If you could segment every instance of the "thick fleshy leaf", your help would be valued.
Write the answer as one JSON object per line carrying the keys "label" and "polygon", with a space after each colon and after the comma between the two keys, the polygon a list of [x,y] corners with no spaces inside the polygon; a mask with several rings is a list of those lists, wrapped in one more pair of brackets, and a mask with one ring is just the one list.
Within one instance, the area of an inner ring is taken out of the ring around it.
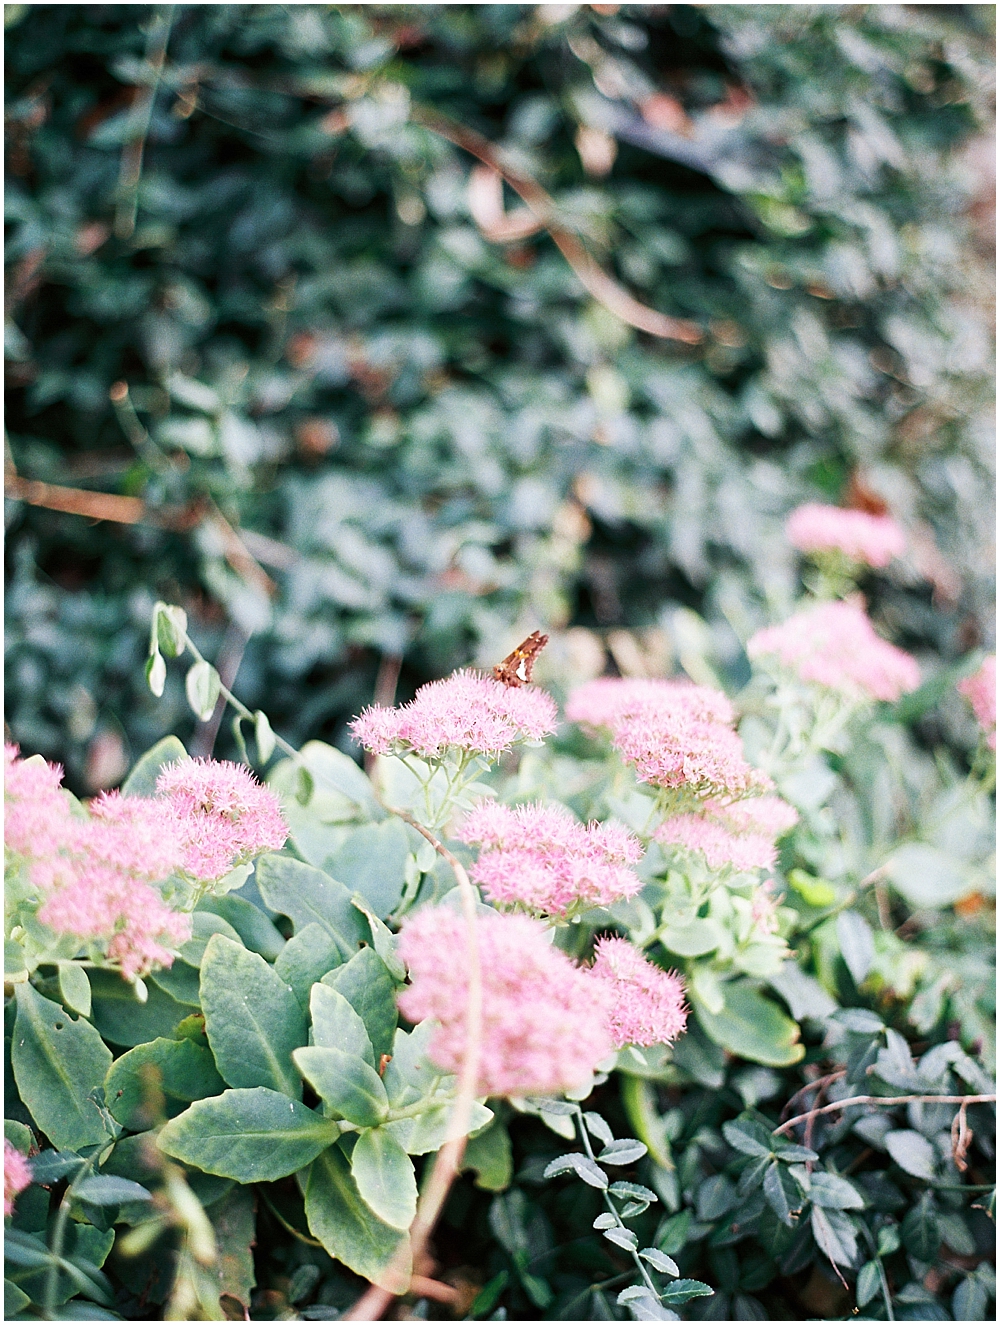
{"label": "thick fleshy leaf", "polygon": [[334,1048],[363,1059],[373,1069],[376,1065],[375,1053],[365,1024],[354,1008],[340,992],[321,982],[312,987],[310,1002],[313,1045],[325,1048]]}
{"label": "thick fleshy leaf", "polygon": [[87,1021],[74,1019],[62,1006],[41,996],[29,983],[16,985],[17,1012],[10,1057],[19,1095],[39,1128],[58,1149],[74,1150],[109,1139],[104,1118],[90,1094],[102,1085],[113,1057],[96,1030]]}
{"label": "thick fleshy leaf", "polygon": [[265,903],[273,911],[289,917],[298,933],[311,923],[319,923],[337,941],[343,962],[349,960],[358,950],[359,944],[369,941],[370,931],[364,916],[351,904],[351,889],[318,869],[280,853],[268,853],[257,862],[255,875],[259,891]]}
{"label": "thick fleshy leaf", "polygon": [[168,1117],[176,1115],[193,1101],[222,1093],[226,1084],[217,1072],[211,1051],[187,1039],[179,1040],[159,1038],[126,1052],[112,1064],[105,1080],[105,1096],[109,1110],[118,1122],[130,1130],[142,1131],[162,1120],[161,1107]]}
{"label": "thick fleshy leaf", "polygon": [[330,1255],[364,1278],[398,1292],[404,1291],[409,1281],[410,1265],[407,1235],[379,1218],[362,1199],[344,1154],[336,1146],[328,1149],[311,1165],[305,1184],[305,1211],[310,1230]]}
{"label": "thick fleshy leaf", "polygon": [[776,1004],[748,983],[738,980],[725,983],[722,988],[723,1005],[720,1011],[712,1012],[697,998],[695,988],[691,988],[691,998],[699,1023],[710,1039],[737,1056],[768,1066],[788,1066],[800,1061],[806,1052],[801,1042],[798,1024],[783,1014]]}
{"label": "thick fleshy leaf", "polygon": [[383,1084],[376,1071],[362,1059],[337,1048],[310,1046],[295,1050],[293,1057],[298,1068],[330,1110],[337,1115],[361,1127],[376,1127],[384,1120],[388,1111],[388,1101]]}
{"label": "thick fleshy leaf", "polygon": [[362,1019],[367,1030],[377,1061],[385,1054],[391,1054],[397,1024],[396,985],[384,962],[370,946],[359,951],[345,964],[337,967],[324,976],[322,983],[342,994]]}
{"label": "thick fleshy leaf", "polygon": [[362,1132],[351,1154],[351,1171],[360,1195],[369,1207],[386,1223],[401,1230],[408,1229],[415,1216],[417,1201],[417,1189],[413,1163],[401,1145],[387,1128],[379,1127]]}
{"label": "thick fleshy leaf", "polygon": [[908,1173],[925,1181],[933,1181],[935,1177],[935,1163],[936,1157],[934,1147],[922,1134],[909,1129],[888,1132],[884,1139],[885,1147],[894,1161]]}
{"label": "thick fleshy leaf", "polygon": [[261,1088],[227,1090],[223,1095],[196,1102],[162,1129],[158,1137],[159,1148],[167,1154],[205,1172],[231,1178],[240,1183],[274,1181],[306,1166],[341,1135],[339,1127],[299,1102],[272,1090]]}
{"label": "thick fleshy leaf", "polygon": [[301,1082],[291,1059],[292,1051],[307,1042],[306,1018],[291,988],[286,985],[263,958],[218,933],[210,938],[201,966],[201,1003],[205,1018],[205,1030],[220,1074],[230,1086],[244,1088],[263,1086],[301,1099]]}

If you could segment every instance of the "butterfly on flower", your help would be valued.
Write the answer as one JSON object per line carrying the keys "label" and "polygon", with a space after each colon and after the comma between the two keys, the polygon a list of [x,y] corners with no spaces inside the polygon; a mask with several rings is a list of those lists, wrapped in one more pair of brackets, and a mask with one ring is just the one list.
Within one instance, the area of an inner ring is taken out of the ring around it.
{"label": "butterfly on flower", "polygon": [[507,687],[517,687],[531,682],[534,663],[541,651],[548,642],[548,637],[535,630],[500,663],[492,668],[492,676]]}

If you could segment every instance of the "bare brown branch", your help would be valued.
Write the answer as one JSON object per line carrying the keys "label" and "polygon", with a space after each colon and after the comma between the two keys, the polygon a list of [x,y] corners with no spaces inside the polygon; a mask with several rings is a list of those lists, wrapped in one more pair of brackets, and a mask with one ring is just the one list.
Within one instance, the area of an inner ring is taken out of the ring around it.
{"label": "bare brown branch", "polygon": [[897,1097],[888,1097],[865,1095],[851,1097],[814,1109],[790,1119],[774,1129],[773,1135],[779,1135],[802,1123],[807,1123],[815,1117],[858,1105],[898,1106],[914,1103],[955,1104],[963,1105],[963,1109],[969,1105],[983,1103],[995,1103],[997,1098],[995,1094],[982,1094],[980,1095],[909,1095]]}

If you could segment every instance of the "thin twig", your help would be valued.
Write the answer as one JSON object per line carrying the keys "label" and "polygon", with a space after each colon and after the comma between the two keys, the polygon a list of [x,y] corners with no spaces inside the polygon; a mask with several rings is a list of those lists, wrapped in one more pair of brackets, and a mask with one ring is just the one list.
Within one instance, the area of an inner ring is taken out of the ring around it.
{"label": "thin twig", "polygon": [[640,303],[607,274],[593,258],[578,237],[557,223],[558,210],[555,201],[536,181],[505,164],[493,144],[480,134],[426,107],[414,106],[411,110],[411,120],[464,150],[495,171],[522,199],[541,226],[545,228],[584,287],[597,301],[625,322],[651,335],[697,345],[703,338],[702,330],[694,321],[669,317]]}
{"label": "thin twig", "polygon": [[[416,829],[452,867],[459,889],[468,938],[469,981],[466,1014],[466,1045],[458,1081],[458,1088],[449,1126],[449,1138],[438,1152],[429,1178],[425,1184],[410,1231],[409,1250],[414,1264],[422,1256],[452,1185],[458,1174],[465,1149],[472,1108],[476,1093],[481,1055],[482,1013],[482,984],[476,920],[476,895],[464,866],[438,839],[406,810],[387,806],[391,812]],[[401,1293],[373,1284],[341,1319],[350,1320],[380,1320],[393,1298]],[[391,1282],[396,1265],[390,1265],[386,1276]],[[411,1290],[414,1276],[407,1275]]]}
{"label": "thin twig", "polygon": [[141,499],[97,492],[24,479],[8,472],[5,476],[5,496],[28,504],[96,520],[104,520],[125,524],[135,524],[147,521],[150,517],[149,510]]}
{"label": "thin twig", "polygon": [[782,1114],[788,1112],[800,1097],[815,1089],[828,1085],[846,1076],[846,1070],[840,1070],[829,1075],[818,1078],[802,1087],[787,1101],[782,1110]]}
{"label": "thin twig", "polygon": [[995,1103],[998,1097],[994,1094],[982,1094],[980,1095],[911,1095],[896,1097],[887,1097],[864,1095],[851,1097],[816,1108],[788,1120],[774,1129],[773,1134],[779,1135],[802,1123],[808,1122],[811,1118],[858,1105],[900,1106],[912,1103],[957,1104],[964,1106],[983,1103]]}
{"label": "thin twig", "polygon": [[151,22],[147,36],[145,60],[149,75],[138,96],[131,114],[133,129],[132,135],[123,147],[118,184],[118,197],[114,227],[116,237],[127,240],[134,233],[138,209],[138,191],[141,178],[145,145],[149,129],[153,107],[163,68],[175,7],[170,4],[157,11]]}

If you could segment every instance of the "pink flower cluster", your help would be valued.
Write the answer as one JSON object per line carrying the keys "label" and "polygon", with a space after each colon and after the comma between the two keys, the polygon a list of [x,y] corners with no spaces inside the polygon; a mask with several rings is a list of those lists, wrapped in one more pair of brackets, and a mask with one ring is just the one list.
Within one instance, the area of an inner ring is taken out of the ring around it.
{"label": "pink flower cluster", "polygon": [[777,913],[779,902],[775,891],[775,882],[772,878],[754,890],[751,905],[751,919],[754,926],[764,934],[772,934],[778,931],[778,920]]}
{"label": "pink flower cluster", "polygon": [[893,518],[819,503],[808,503],[794,510],[786,523],[786,533],[792,545],[802,552],[809,553],[838,551],[853,561],[877,568],[886,567],[893,558],[903,555],[906,548],[906,535]]}
{"label": "pink flower cluster", "polygon": [[157,792],[166,799],[179,824],[182,852],[181,867],[198,880],[208,880],[220,877],[237,865],[245,864],[262,850],[280,850],[288,837],[277,796],[268,788],[260,784],[246,768],[234,763],[187,758],[165,767],[158,777]]}
{"label": "pink flower cluster", "polygon": [[31,1171],[29,1160],[5,1138],[4,1144],[4,1217],[10,1216],[13,1212],[14,1200],[18,1193],[31,1183]]}
{"label": "pink flower cluster", "polygon": [[5,746],[5,842],[7,850],[26,859],[31,884],[43,895],[37,917],[55,931],[106,944],[108,960],[118,963],[129,980],[158,964],[170,966],[174,949],[191,936],[191,918],[168,907],[156,885],[177,871],[203,882],[215,879],[265,848],[280,848],[287,835],[276,797],[237,765],[183,759],[160,773],[157,798],[124,797],[113,791],[92,801],[89,813],[77,808],[61,789],[62,770],[39,759],[20,760],[15,746]]}
{"label": "pink flower cluster", "polygon": [[506,686],[490,677],[467,671],[458,671],[449,677],[420,687],[413,700],[397,708],[369,707],[350,725],[356,741],[376,755],[413,751],[423,758],[438,759],[448,748],[455,747],[494,757],[517,742],[541,739],[556,730],[556,706],[548,693],[529,686]]}
{"label": "pink flower cluster", "polygon": [[625,938],[607,937],[596,942],[592,978],[608,991],[611,1000],[608,1027],[613,1042],[618,1049],[629,1044],[648,1046],[674,1041],[685,1028],[687,1014],[684,1004],[684,987],[680,977],[651,963]]}
{"label": "pink flower cluster", "polygon": [[977,672],[960,682],[957,689],[970,703],[977,720],[987,736],[987,743],[991,749],[996,749],[996,712],[997,704],[996,655],[989,655],[984,660]]}
{"label": "pink flower cluster", "polygon": [[731,703],[721,691],[676,681],[603,678],[586,684],[573,693],[567,705],[567,717],[588,725],[610,727],[615,748],[636,768],[639,780],[664,788],[682,788],[698,797],[711,796],[734,799],[759,793],[772,785],[766,775],[746,764],[740,739],[733,728],[735,717]]}
{"label": "pink flower cluster", "polygon": [[757,632],[748,642],[747,651],[750,658],[775,657],[802,680],[842,694],[849,698],[893,701],[920,685],[919,667],[911,656],[880,638],[859,600],[818,603],[801,610],[783,623]]}
{"label": "pink flower cluster", "polygon": [[776,839],[792,828],[799,818],[794,808],[776,796],[762,796],[731,804],[707,800],[702,813],[674,814],[656,829],[654,839],[663,844],[701,851],[711,869],[720,870],[729,867],[739,871],[773,868],[777,857]]}
{"label": "pink flower cluster", "polygon": [[640,842],[621,825],[613,823],[582,825],[561,805],[549,806],[534,804],[511,807],[486,799],[471,810],[457,832],[459,840],[485,847],[469,873],[496,903],[563,917],[574,910],[611,905],[614,901],[634,895],[643,885],[630,866],[636,864],[644,853]]}
{"label": "pink flower cluster", "polygon": [[[484,1096],[558,1093],[583,1084],[612,1047],[606,1024],[610,1004],[605,989],[550,943],[542,923],[524,916],[479,913],[477,917],[477,935],[483,990],[482,1045],[477,1093]],[[413,1022],[434,1018],[439,1025],[431,1044],[430,1059],[445,1071],[459,1072],[467,1042],[466,1013],[468,991],[467,930],[463,915],[445,906],[422,910],[402,927],[398,951],[408,966],[412,983],[399,998],[400,1010]]]}
{"label": "pink flower cluster", "polygon": [[[593,967],[581,969],[550,942],[545,926],[530,917],[481,912],[476,921],[483,989],[482,1052],[478,1090],[481,1095],[520,1095],[557,1093],[582,1084],[613,1048],[671,1042],[683,1031],[687,1019],[681,978],[648,962],[626,939],[609,938],[598,941]],[[467,934],[464,917],[447,907],[426,908],[403,926],[398,950],[409,968],[411,984],[398,999],[403,1015],[416,1022],[431,1017],[439,1023],[429,1055],[443,1071],[459,1072],[466,1045],[466,1002],[468,993]]]}

